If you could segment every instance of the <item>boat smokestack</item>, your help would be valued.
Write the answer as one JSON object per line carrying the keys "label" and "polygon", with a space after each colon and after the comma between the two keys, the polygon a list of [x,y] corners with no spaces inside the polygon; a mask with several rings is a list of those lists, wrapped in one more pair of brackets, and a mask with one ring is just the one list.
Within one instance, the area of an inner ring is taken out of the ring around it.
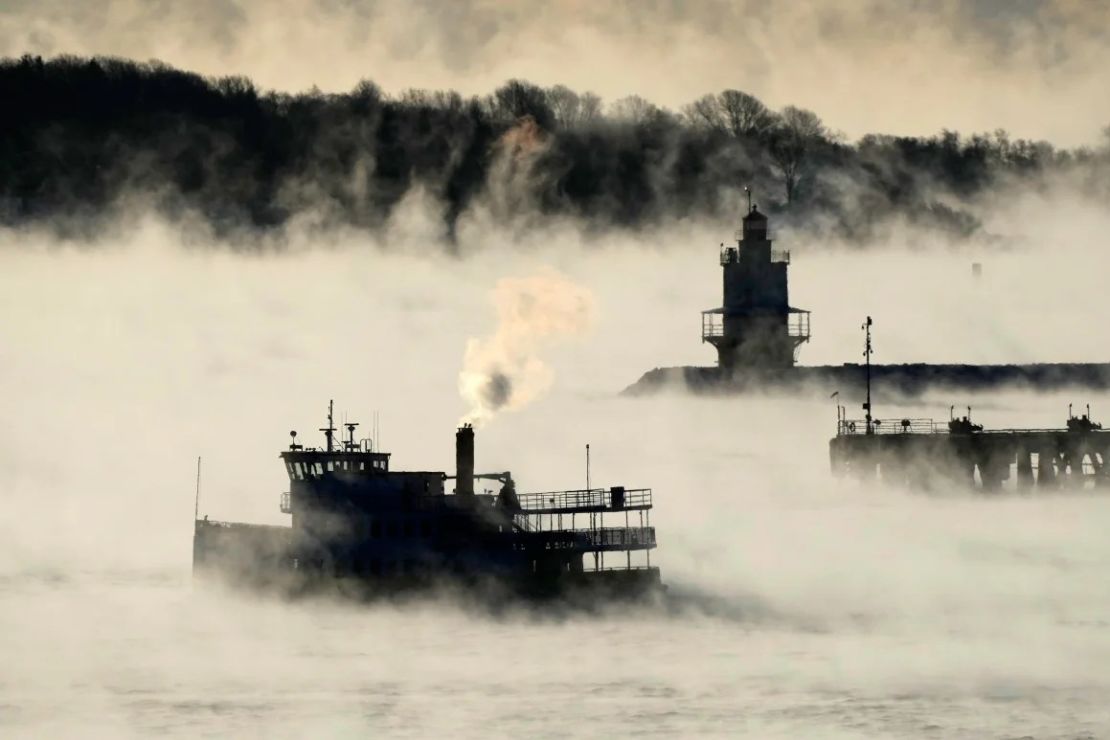
{"label": "boat smokestack", "polygon": [[457,429],[456,438],[456,495],[474,495],[474,431],[472,425],[467,423]]}

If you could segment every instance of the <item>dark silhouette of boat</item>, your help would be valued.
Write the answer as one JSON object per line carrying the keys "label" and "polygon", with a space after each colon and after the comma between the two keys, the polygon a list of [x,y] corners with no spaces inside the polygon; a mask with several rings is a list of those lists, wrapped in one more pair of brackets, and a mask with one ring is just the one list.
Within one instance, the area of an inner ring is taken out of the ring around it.
{"label": "dark silhouette of boat", "polygon": [[[293,431],[291,445],[280,454],[290,481],[290,490],[281,496],[281,510],[291,515],[291,527],[195,520],[193,562],[197,575],[216,575],[238,585],[276,589],[289,593],[335,589],[351,595],[372,597],[432,588],[490,589],[526,598],[642,596],[662,591],[659,569],[651,565],[650,552],[656,545],[655,529],[651,526],[652,490],[615,487],[518,494],[510,472],[474,473],[474,429],[466,423],[456,431],[456,473],[391,470],[389,453],[378,450],[371,439],[355,440],[356,423],[346,424],[348,438],[338,442],[330,406],[323,448],[302,447]],[[501,485],[497,493],[475,492],[475,480],[489,480]],[[614,517],[620,518],[622,526],[610,526]]]}

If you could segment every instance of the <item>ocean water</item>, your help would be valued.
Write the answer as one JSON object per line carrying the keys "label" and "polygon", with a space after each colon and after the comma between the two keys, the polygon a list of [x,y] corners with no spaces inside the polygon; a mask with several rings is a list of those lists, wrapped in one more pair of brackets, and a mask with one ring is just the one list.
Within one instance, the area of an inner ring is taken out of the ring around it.
{"label": "ocean water", "polygon": [[[548,737],[645,736],[1074,738],[1103,737],[1110,727],[1106,666],[1110,651],[1110,627],[1102,604],[1055,603],[1030,596],[969,616],[958,601],[919,615],[857,612],[822,620],[820,599],[806,615],[737,597],[725,603],[698,594],[672,595],[684,608],[617,607],[602,615],[556,618],[533,614],[480,614],[439,602],[363,607],[315,602],[288,604],[195,589],[186,571],[25,573],[5,580],[0,593],[0,645],[6,666],[0,688],[0,733],[5,737],[350,737],[509,736]],[[1022,568],[1050,568],[1064,582],[1105,571],[1106,562],[1044,563],[1012,551],[1006,556]]]}
{"label": "ocean water", "polygon": [[[982,497],[955,490],[928,496],[832,479],[826,454],[837,411],[828,397],[693,398],[677,393],[630,401],[614,394],[653,366],[713,361],[697,338],[698,310],[715,305],[719,283],[716,252],[654,252],[627,245],[591,252],[492,252],[457,261],[345,248],[247,256],[161,244],[156,232],[125,248],[11,251],[0,279],[0,377],[6,396],[0,438],[0,737],[504,737],[685,736],[937,738],[1090,738],[1110,736],[1110,495],[1096,490]],[[490,293],[503,275],[531,275],[557,269],[596,297],[589,330],[535,344],[527,351],[544,365],[531,401],[502,413],[477,430],[477,468],[512,472],[521,492],[579,487],[585,483],[584,446],[590,444],[595,485],[651,486],[667,603],[575,615],[514,611],[493,614],[441,600],[365,606],[319,601],[288,603],[198,587],[188,571],[197,456],[203,457],[199,513],[218,519],[281,524],[277,498],[287,485],[277,457],[293,428],[310,441],[332,397],[340,418],[380,422],[379,441],[398,469],[452,469],[454,427],[467,411],[456,382],[469,339],[496,333]],[[878,361],[1099,360],[1103,341],[1076,342],[1060,326],[1088,326],[1091,306],[1061,300],[1052,315],[1035,314],[1021,299],[1031,281],[1043,295],[1067,296],[1077,276],[1031,269],[1027,255],[986,262],[984,283],[970,284],[963,257],[801,256],[793,264],[795,302],[814,311],[814,338],[802,356],[812,363],[857,361],[861,315],[874,313]],[[951,392],[905,402],[876,389],[876,413],[947,418],[950,405],[973,405],[975,420],[994,427],[1063,425],[1069,403],[1090,404],[1096,420],[1110,405],[1110,395],[1013,390],[971,397]],[[820,286],[884,272],[867,302]],[[907,286],[923,282],[951,287],[943,302],[922,288],[903,301]]]}
{"label": "ocean water", "polygon": [[[1103,737],[1110,727],[1110,541],[1105,535],[1110,497],[1096,491],[982,497],[954,491],[932,497],[835,480],[817,463],[791,467],[798,450],[820,451],[824,437],[819,428],[800,436],[772,423],[783,405],[799,410],[812,402],[692,400],[681,396],[647,401],[601,401],[612,429],[649,428],[658,413],[672,420],[671,432],[604,466],[655,486],[659,565],[670,588],[663,604],[614,606],[590,615],[524,610],[490,612],[442,600],[360,605],[322,600],[286,602],[194,584],[189,571],[188,510],[167,528],[157,527],[146,552],[166,563],[154,568],[119,541],[143,547],[136,520],[54,559],[25,548],[0,579],[0,735],[7,737],[244,737],[484,736],[545,737],[644,736],[1074,738]],[[729,439],[729,417],[742,411],[769,435]],[[478,443],[505,444],[492,429]],[[98,566],[97,550],[120,562]],[[594,442],[603,451],[618,445],[612,439]],[[682,424],[679,408],[695,408]]]}

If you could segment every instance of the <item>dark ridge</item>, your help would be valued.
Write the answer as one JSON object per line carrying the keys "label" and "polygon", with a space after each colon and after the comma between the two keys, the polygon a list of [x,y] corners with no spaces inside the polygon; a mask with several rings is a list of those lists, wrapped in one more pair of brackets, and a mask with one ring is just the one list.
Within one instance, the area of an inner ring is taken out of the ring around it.
{"label": "dark ridge", "polygon": [[[930,390],[982,391],[1007,387],[1033,388],[1043,392],[1071,388],[1103,391],[1110,388],[1110,363],[1046,363],[1011,365],[919,364],[871,365],[873,385],[882,389],[884,395],[909,397],[918,396]],[[839,391],[846,397],[861,396],[865,385],[865,368],[858,364],[846,364],[837,366],[800,366],[768,372],[748,372],[725,376],[715,367],[684,366],[652,369],[621,393],[627,396],[647,395],[670,389],[679,389],[698,394],[727,394],[769,392],[805,392],[830,394]]]}
{"label": "dark ridge", "polygon": [[0,225],[44,227],[64,237],[85,238],[134,208],[149,209],[172,221],[198,220],[219,237],[234,238],[271,233],[298,219],[318,228],[341,227],[378,232],[410,188],[420,187],[442,205],[444,242],[450,245],[460,219],[477,203],[510,227],[572,217],[589,229],[641,229],[683,217],[733,218],[747,184],[758,193],[763,210],[781,217],[782,224],[862,241],[878,237],[895,220],[965,238],[980,230],[973,199],[1016,181],[1043,190],[1053,175],[1072,175],[1092,199],[1106,199],[1110,148],[1059,150],[1047,143],[1010,139],[1004,131],[964,137],[950,130],[929,138],[870,135],[851,145],[829,130],[815,113],[789,106],[777,112],[736,89],[701,97],[676,113],[631,96],[604,108],[596,95],[512,80],[487,96],[464,98],[455,92],[412,90],[391,98],[367,80],[345,94],[265,92],[243,77],[208,78],[161,64],[106,58],[26,57],[0,60]]}

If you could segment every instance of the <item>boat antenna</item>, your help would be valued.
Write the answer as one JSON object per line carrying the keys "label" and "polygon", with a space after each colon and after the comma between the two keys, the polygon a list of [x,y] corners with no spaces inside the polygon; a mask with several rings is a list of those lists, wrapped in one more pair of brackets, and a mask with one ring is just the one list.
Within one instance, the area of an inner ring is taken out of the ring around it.
{"label": "boat antenna", "polygon": [[871,391],[871,361],[872,347],[871,334],[872,318],[867,315],[865,325],[862,327],[865,331],[865,350],[864,355],[866,359],[866,401],[864,405],[865,414],[866,434],[872,434]]}
{"label": "boat antenna", "polygon": [[360,425],[356,422],[345,422],[344,425],[348,432],[348,438],[344,445],[345,451],[355,451],[358,447],[354,439],[354,429]]}
{"label": "boat antenna", "polygon": [[199,499],[201,475],[201,457],[198,455],[197,462],[196,487],[195,492],[194,521],[196,521],[199,517]]}
{"label": "boat antenna", "polygon": [[748,213],[750,214],[752,210],[752,195],[751,190],[749,186],[745,186],[744,191],[747,197],[747,201]]}

